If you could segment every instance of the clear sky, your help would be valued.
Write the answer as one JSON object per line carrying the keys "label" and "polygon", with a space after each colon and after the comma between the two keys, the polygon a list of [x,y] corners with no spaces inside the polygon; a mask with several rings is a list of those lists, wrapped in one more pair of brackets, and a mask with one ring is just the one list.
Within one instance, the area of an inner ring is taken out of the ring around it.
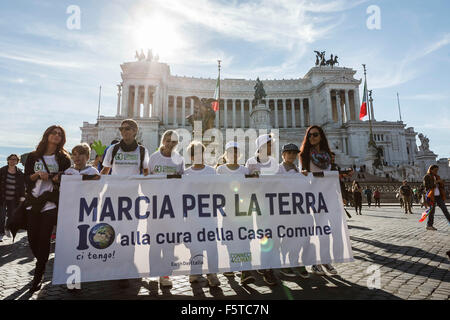
{"label": "clear sky", "polygon": [[[332,53],[339,56],[340,65],[357,70],[356,78],[363,78],[361,63],[367,65],[369,89],[373,90],[375,116],[377,120],[399,121],[396,93],[399,91],[403,122],[430,137],[430,148],[441,158],[450,156],[450,18],[450,0],[372,0],[322,0],[318,1],[298,0],[222,1],[204,0],[149,0],[145,1],[117,0],[52,1],[48,0],[2,1],[0,15],[0,164],[4,164],[8,153],[31,151],[37,144],[46,128],[53,124],[61,124],[68,133],[67,150],[80,141],[83,121],[96,122],[99,86],[102,86],[101,115],[116,115],[117,85],[120,81],[120,64],[126,61],[134,61],[135,50],[152,48],[160,57],[160,61],[169,63],[172,74],[199,77],[215,78],[217,74],[217,59],[222,59],[222,78],[275,79],[302,78],[315,63],[314,50],[327,51],[327,58]],[[66,21],[75,22],[71,18],[73,11],[66,13],[71,4],[80,7],[80,29],[69,29]],[[367,24],[374,12],[367,13],[367,9],[374,5],[380,9],[379,29],[368,29]]]}

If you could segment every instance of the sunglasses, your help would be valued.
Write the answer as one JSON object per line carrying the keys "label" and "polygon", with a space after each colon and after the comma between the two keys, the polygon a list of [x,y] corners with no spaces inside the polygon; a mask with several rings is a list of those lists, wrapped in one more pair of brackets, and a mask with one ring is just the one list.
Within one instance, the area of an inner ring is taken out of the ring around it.
{"label": "sunglasses", "polygon": [[54,135],[58,135],[62,137],[63,135],[63,133],[59,131],[53,131],[49,134]]}
{"label": "sunglasses", "polygon": [[308,134],[308,138],[313,137],[319,137],[320,135],[320,133],[316,132],[312,133],[310,133]]}

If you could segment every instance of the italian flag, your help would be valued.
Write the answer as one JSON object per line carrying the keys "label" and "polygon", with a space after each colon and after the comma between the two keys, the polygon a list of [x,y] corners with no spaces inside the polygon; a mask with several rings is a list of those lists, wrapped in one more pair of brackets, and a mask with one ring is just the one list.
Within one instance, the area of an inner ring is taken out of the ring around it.
{"label": "italian flag", "polygon": [[216,89],[215,87],[214,97],[213,97],[215,101],[214,100],[211,104],[212,109],[216,112],[219,110],[219,100],[220,76],[217,78]]}
{"label": "italian flag", "polygon": [[362,104],[360,108],[360,114],[359,116],[361,121],[367,114],[367,85],[365,80],[364,88],[363,99]]}

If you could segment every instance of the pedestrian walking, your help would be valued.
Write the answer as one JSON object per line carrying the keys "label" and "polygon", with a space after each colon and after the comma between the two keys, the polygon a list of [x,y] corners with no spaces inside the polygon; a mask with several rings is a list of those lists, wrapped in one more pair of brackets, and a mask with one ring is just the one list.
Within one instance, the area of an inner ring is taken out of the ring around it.
{"label": "pedestrian walking", "polygon": [[50,250],[50,242],[53,229],[57,221],[57,212],[59,197],[59,180],[60,174],[70,167],[71,164],[69,155],[64,148],[66,140],[66,135],[64,129],[56,124],[46,129],[41,140],[38,145],[36,150],[28,155],[25,166],[25,180],[28,192],[27,203],[28,216],[27,227],[29,244],[32,251],[37,260],[30,292],[34,292],[40,289],[42,279],[49,256]]}
{"label": "pedestrian walking", "polygon": [[7,157],[7,165],[1,168],[0,169],[0,243],[5,233],[8,238],[12,237],[9,229],[5,227],[8,219],[12,219],[15,210],[21,201],[25,200],[25,181],[23,172],[16,166],[20,160],[19,156],[15,154],[12,154]]}
{"label": "pedestrian walking", "polygon": [[376,188],[374,192],[374,198],[375,206],[381,207],[380,206],[381,198],[381,194],[378,188]]}
{"label": "pedestrian walking", "polygon": [[354,182],[353,180],[352,189],[353,197],[355,210],[357,215],[358,215],[358,208],[359,210],[359,215],[362,215],[361,211],[362,209],[362,189],[358,182],[355,180]]}
{"label": "pedestrian walking", "polygon": [[405,214],[408,214],[408,211],[411,215],[412,213],[411,206],[412,202],[412,198],[413,194],[411,187],[407,184],[407,180],[402,181],[402,185],[399,189],[398,191],[402,199],[403,205],[405,210]]}
{"label": "pedestrian walking", "polygon": [[367,201],[369,209],[371,207],[372,199],[372,192],[371,188],[367,186],[365,190],[364,189],[364,193],[366,196]]}
{"label": "pedestrian walking", "polygon": [[439,167],[436,165],[431,165],[423,179],[423,184],[426,190],[427,196],[430,200],[431,209],[428,216],[427,226],[427,230],[437,231],[437,229],[433,227],[435,210],[437,206],[441,209],[447,220],[450,224],[450,214],[445,204],[446,196],[445,185],[443,181],[438,174]]}

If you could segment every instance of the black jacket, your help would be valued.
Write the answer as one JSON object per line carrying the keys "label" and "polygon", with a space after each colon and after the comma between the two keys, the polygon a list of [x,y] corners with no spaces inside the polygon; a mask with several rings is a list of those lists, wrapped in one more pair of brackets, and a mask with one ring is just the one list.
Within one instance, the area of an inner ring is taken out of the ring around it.
{"label": "black jacket", "polygon": [[[18,203],[20,199],[20,198],[25,196],[25,181],[23,172],[18,168],[16,166],[15,185],[15,199],[16,203]],[[3,166],[5,167],[0,168],[0,203],[4,203],[5,199],[6,185],[6,181],[8,169],[8,166]]]}
{"label": "black jacket", "polygon": [[[33,152],[28,155],[25,165],[25,181],[27,189],[27,192],[31,193],[32,191],[35,186],[36,182],[31,180],[30,176],[34,174],[35,173],[34,169],[35,165],[35,162],[39,160],[41,158],[37,158],[35,152]],[[56,160],[58,164],[59,169],[59,173],[62,173],[71,166],[71,162],[69,157],[62,153],[58,153],[57,155],[56,153]]]}

